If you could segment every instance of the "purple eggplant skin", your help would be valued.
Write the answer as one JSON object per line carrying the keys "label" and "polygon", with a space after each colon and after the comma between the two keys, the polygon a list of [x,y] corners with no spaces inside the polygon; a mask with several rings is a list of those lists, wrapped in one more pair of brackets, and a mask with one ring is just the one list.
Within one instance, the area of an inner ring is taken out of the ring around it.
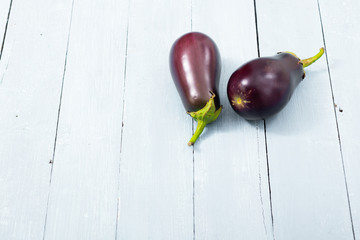
{"label": "purple eggplant skin", "polygon": [[220,104],[219,91],[218,93],[221,68],[221,61],[219,51],[215,43],[211,38],[204,34],[199,32],[190,32],[177,39],[172,46],[169,59],[172,77],[187,113],[197,121],[197,127],[195,133],[188,143],[189,146],[193,145],[200,135],[207,124],[215,121],[221,112],[222,107]]}
{"label": "purple eggplant skin", "polygon": [[319,53],[313,57],[301,61],[294,53],[288,52],[281,52],[274,56],[270,57],[263,57],[255,59],[245,64],[236,70],[230,77],[227,87],[227,91],[228,99],[234,111],[247,120],[256,120],[265,119],[277,113],[283,109],[289,101],[294,91],[299,84],[305,77],[304,68],[310,65],[322,56],[325,49],[321,48]]}
{"label": "purple eggplant skin", "polygon": [[205,34],[198,32],[191,32],[182,36],[176,40],[171,49],[170,56],[170,68],[173,79],[186,111],[191,112],[197,111],[203,108],[209,100],[212,95],[210,92],[215,93],[215,98],[214,98],[216,109],[220,108],[220,103],[218,90],[219,86],[219,81],[221,70],[221,61],[219,52],[217,47],[213,40]]}

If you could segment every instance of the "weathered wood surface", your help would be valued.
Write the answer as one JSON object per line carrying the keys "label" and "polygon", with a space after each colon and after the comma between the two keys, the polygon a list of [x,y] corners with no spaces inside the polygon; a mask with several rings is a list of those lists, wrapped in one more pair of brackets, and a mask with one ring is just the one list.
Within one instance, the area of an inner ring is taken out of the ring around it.
{"label": "weathered wood surface", "polygon": [[249,59],[256,58],[258,54],[254,5],[252,1],[233,1],[221,2],[213,0],[209,1],[193,0],[192,11],[192,25],[193,31],[200,31],[209,34],[217,44],[222,58],[222,70],[220,82],[220,93],[221,103],[224,108],[218,120],[208,126],[194,147],[194,183],[195,188],[194,195],[195,239],[273,239],[270,204],[264,131],[263,126],[263,120],[251,123],[244,120],[233,111],[227,99],[226,90],[228,80],[233,71]]}
{"label": "weathered wood surface", "polygon": [[[279,114],[266,120],[266,129],[270,179],[274,224],[275,239],[353,239],[352,227],[340,149],[330,82],[325,56],[305,70],[307,74],[304,80],[300,83],[288,105]],[[280,51],[291,51],[295,53],[301,58],[305,58],[315,55],[320,47],[324,46],[320,17],[317,2],[313,0],[297,1],[279,1],[275,3],[263,0],[256,0],[259,32],[259,43],[261,56],[272,55]]]}
{"label": "weathered wood surface", "polygon": [[[68,0],[64,1],[0,0],[0,42],[4,41],[0,63],[0,239],[244,239],[355,239],[360,237],[359,130],[356,119],[360,118],[357,103],[359,87],[355,57],[360,54],[359,3],[355,0],[338,1],[308,0],[302,1],[228,0],[224,2],[197,0],[175,1],[153,0],[103,0]],[[280,51],[292,51],[302,58],[312,56],[324,44],[327,50],[325,56],[306,70],[307,76],[297,89],[287,107],[280,113],[264,121],[247,122],[233,112],[226,97],[226,86],[231,73],[242,64],[255,57],[273,55]],[[186,145],[196,125],[185,112],[170,75],[168,60],[170,46],[180,35],[192,31],[200,31],[209,35],[218,45],[222,59],[220,95],[224,109],[218,120],[208,126],[193,148]]]}
{"label": "weathered wood surface", "polygon": [[0,235],[2,239],[42,239],[47,208],[51,164],[49,164],[53,157],[55,133],[64,68],[64,64],[71,11],[71,1],[15,0],[12,4],[8,27],[0,64],[0,215]]}
{"label": "weathered wood surface", "polygon": [[129,24],[125,81],[123,131],[121,149],[119,207],[118,216],[117,239],[193,239],[193,188],[192,179],[193,151],[186,144],[191,134],[191,120],[182,106],[171,77],[168,63],[170,47],[177,37],[190,30],[191,1],[152,1],[130,1],[129,14]]}
{"label": "weathered wood surface", "polygon": [[341,145],[341,149],[348,190],[350,209],[351,209],[354,232],[356,239],[360,239],[360,177],[359,173],[360,167],[360,143],[359,139],[360,133],[360,128],[358,122],[360,118],[359,104],[359,100],[360,83],[358,75],[358,62],[357,58],[360,54],[360,18],[359,14],[360,8],[360,2],[355,0],[350,0],[346,1],[319,1],[319,6],[322,18],[324,34],[324,38],[327,50],[329,73],[332,85],[335,104],[335,108]]}
{"label": "weathered wood surface", "polygon": [[113,0],[101,1],[86,1],[76,0],[73,5],[72,17],[62,95],[53,167],[51,178],[51,188],[45,230],[45,239],[114,239],[116,235],[116,227],[118,196],[118,185],[120,154],[123,88],[124,84],[124,70],[126,50],[128,7],[126,3]]}

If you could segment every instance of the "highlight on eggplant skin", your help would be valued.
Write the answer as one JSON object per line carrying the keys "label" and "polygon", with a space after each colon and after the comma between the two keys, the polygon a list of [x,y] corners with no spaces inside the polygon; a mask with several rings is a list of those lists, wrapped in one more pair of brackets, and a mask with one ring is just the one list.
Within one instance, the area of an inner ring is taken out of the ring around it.
{"label": "highlight on eggplant skin", "polygon": [[237,69],[231,76],[228,82],[227,89],[227,94],[229,102],[235,112],[247,120],[258,120],[265,119],[281,111],[288,103],[294,91],[299,84],[305,77],[305,73],[304,69],[319,59],[324,54],[324,48],[321,48],[318,54],[307,59],[301,60],[292,52],[280,52],[276,55],[271,57],[262,57],[249,61]]}
{"label": "highlight on eggplant skin", "polygon": [[222,108],[220,105],[219,91],[218,93],[221,68],[221,61],[219,51],[214,41],[208,36],[199,32],[190,32],[178,38],[171,47],[169,62],[170,62],[170,69],[173,80],[181,99],[186,112],[198,122],[197,128],[193,136],[188,143],[189,147],[194,144],[204,129],[207,124],[216,120],[220,113]]}

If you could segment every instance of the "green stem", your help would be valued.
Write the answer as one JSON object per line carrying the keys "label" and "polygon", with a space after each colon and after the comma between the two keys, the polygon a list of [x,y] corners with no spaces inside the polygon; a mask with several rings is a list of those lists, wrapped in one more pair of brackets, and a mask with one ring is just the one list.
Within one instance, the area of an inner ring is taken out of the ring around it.
{"label": "green stem", "polygon": [[193,145],[200,135],[204,129],[206,125],[216,120],[221,112],[222,108],[222,106],[220,106],[216,111],[215,101],[214,103],[215,94],[211,91],[211,96],[209,100],[203,108],[195,112],[188,112],[189,115],[198,122],[197,128],[194,134],[188,143],[189,146]]}
{"label": "green stem", "polygon": [[306,68],[307,67],[316,61],[322,56],[324,52],[324,48],[320,48],[320,49],[319,53],[314,56],[300,61],[303,65],[303,68]]}
{"label": "green stem", "polygon": [[205,127],[207,124],[206,122],[199,120],[197,126],[196,130],[194,134],[188,143],[188,146],[190,146],[194,144],[203,131]]}

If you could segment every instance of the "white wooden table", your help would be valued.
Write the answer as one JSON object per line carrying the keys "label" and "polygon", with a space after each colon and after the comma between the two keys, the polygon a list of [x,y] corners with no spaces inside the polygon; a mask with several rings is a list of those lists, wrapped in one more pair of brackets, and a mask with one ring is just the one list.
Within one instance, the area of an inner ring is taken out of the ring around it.
{"label": "white wooden table", "polygon": [[[359,112],[360,0],[305,0],[301,1],[275,0],[196,0],[178,1],[154,0],[0,0],[0,239],[52,240],[113,239],[136,240],[233,239],[320,240],[360,239],[360,143]],[[247,122],[234,113],[228,102],[225,90],[230,74],[243,63],[258,56],[268,56],[280,51],[293,51],[303,58],[314,55],[322,45],[326,47],[326,55],[308,69],[306,78],[299,86],[287,107],[280,113],[265,121]],[[185,112],[171,78],[168,63],[169,49],[176,38],[189,31],[200,31],[209,35],[218,45],[223,62],[220,89],[223,112],[216,122],[208,126],[193,148],[186,145],[193,132],[193,121]]]}

